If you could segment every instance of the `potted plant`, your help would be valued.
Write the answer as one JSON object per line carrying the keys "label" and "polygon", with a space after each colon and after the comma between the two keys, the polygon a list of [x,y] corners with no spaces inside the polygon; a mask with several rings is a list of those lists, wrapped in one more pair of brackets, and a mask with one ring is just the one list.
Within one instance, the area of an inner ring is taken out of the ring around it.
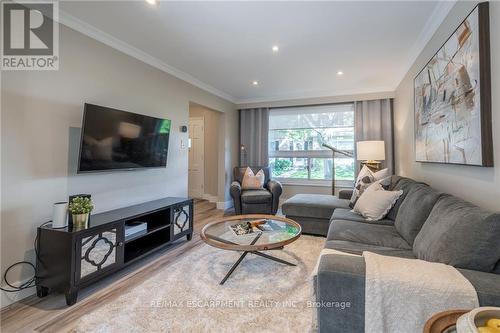
{"label": "potted plant", "polygon": [[68,209],[72,216],[73,226],[78,229],[82,228],[86,228],[88,223],[90,213],[94,207],[93,203],[91,199],[86,197],[74,197],[70,203]]}

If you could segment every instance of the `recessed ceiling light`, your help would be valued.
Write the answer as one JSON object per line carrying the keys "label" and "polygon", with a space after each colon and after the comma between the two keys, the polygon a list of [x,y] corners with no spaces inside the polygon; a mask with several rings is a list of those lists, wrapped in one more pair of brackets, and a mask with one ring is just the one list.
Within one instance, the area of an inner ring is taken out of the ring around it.
{"label": "recessed ceiling light", "polygon": [[146,0],[147,3],[151,5],[157,5],[157,0]]}
{"label": "recessed ceiling light", "polygon": [[273,46],[272,47],[272,51],[274,52],[278,52],[279,50],[279,46],[275,45]]}
{"label": "recessed ceiling light", "polygon": [[252,81],[252,85],[256,86],[260,83],[258,81]]}
{"label": "recessed ceiling light", "polygon": [[341,76],[345,73],[342,71],[338,71],[337,74],[339,76]]}

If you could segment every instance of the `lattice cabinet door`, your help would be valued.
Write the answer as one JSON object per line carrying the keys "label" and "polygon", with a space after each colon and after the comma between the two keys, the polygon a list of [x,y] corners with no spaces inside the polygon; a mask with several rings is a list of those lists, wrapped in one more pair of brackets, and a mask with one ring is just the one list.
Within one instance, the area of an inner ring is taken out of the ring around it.
{"label": "lattice cabinet door", "polygon": [[79,258],[80,269],[76,271],[76,280],[81,281],[118,268],[123,264],[123,247],[124,236],[123,225],[119,225],[106,230],[102,230],[93,234],[84,236],[76,242],[77,249],[76,253]]}
{"label": "lattice cabinet door", "polygon": [[192,203],[186,203],[186,204],[178,206],[172,208],[172,229],[173,239],[177,239],[183,236],[188,236],[188,239],[190,239],[192,233],[193,223],[193,207]]}

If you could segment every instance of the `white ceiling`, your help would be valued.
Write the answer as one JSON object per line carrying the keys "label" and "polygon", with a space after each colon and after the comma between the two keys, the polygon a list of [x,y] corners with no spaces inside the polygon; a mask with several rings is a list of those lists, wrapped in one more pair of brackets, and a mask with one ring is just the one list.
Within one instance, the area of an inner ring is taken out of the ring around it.
{"label": "white ceiling", "polygon": [[[144,1],[77,1],[60,3],[62,22],[78,30],[207,90],[238,103],[308,97],[390,91],[394,90],[425,43],[451,8],[450,2],[419,1],[415,2],[165,2],[153,7]],[[279,45],[280,50],[274,55],[271,49],[272,45]],[[258,80],[259,86],[252,86],[252,80]],[[340,70],[346,73],[340,77],[335,74]]]}

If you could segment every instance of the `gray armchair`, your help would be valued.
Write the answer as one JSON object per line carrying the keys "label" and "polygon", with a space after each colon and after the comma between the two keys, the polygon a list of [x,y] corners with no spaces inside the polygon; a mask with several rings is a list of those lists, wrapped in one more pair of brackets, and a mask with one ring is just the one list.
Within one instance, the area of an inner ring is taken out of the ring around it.
{"label": "gray armchair", "polygon": [[279,182],[270,179],[270,167],[250,167],[255,174],[261,169],[265,172],[264,189],[254,190],[242,190],[241,184],[246,167],[235,167],[233,171],[233,181],[230,189],[230,193],[234,203],[235,211],[235,215],[248,214],[276,214],[279,204],[279,198],[282,193],[282,186]]}

